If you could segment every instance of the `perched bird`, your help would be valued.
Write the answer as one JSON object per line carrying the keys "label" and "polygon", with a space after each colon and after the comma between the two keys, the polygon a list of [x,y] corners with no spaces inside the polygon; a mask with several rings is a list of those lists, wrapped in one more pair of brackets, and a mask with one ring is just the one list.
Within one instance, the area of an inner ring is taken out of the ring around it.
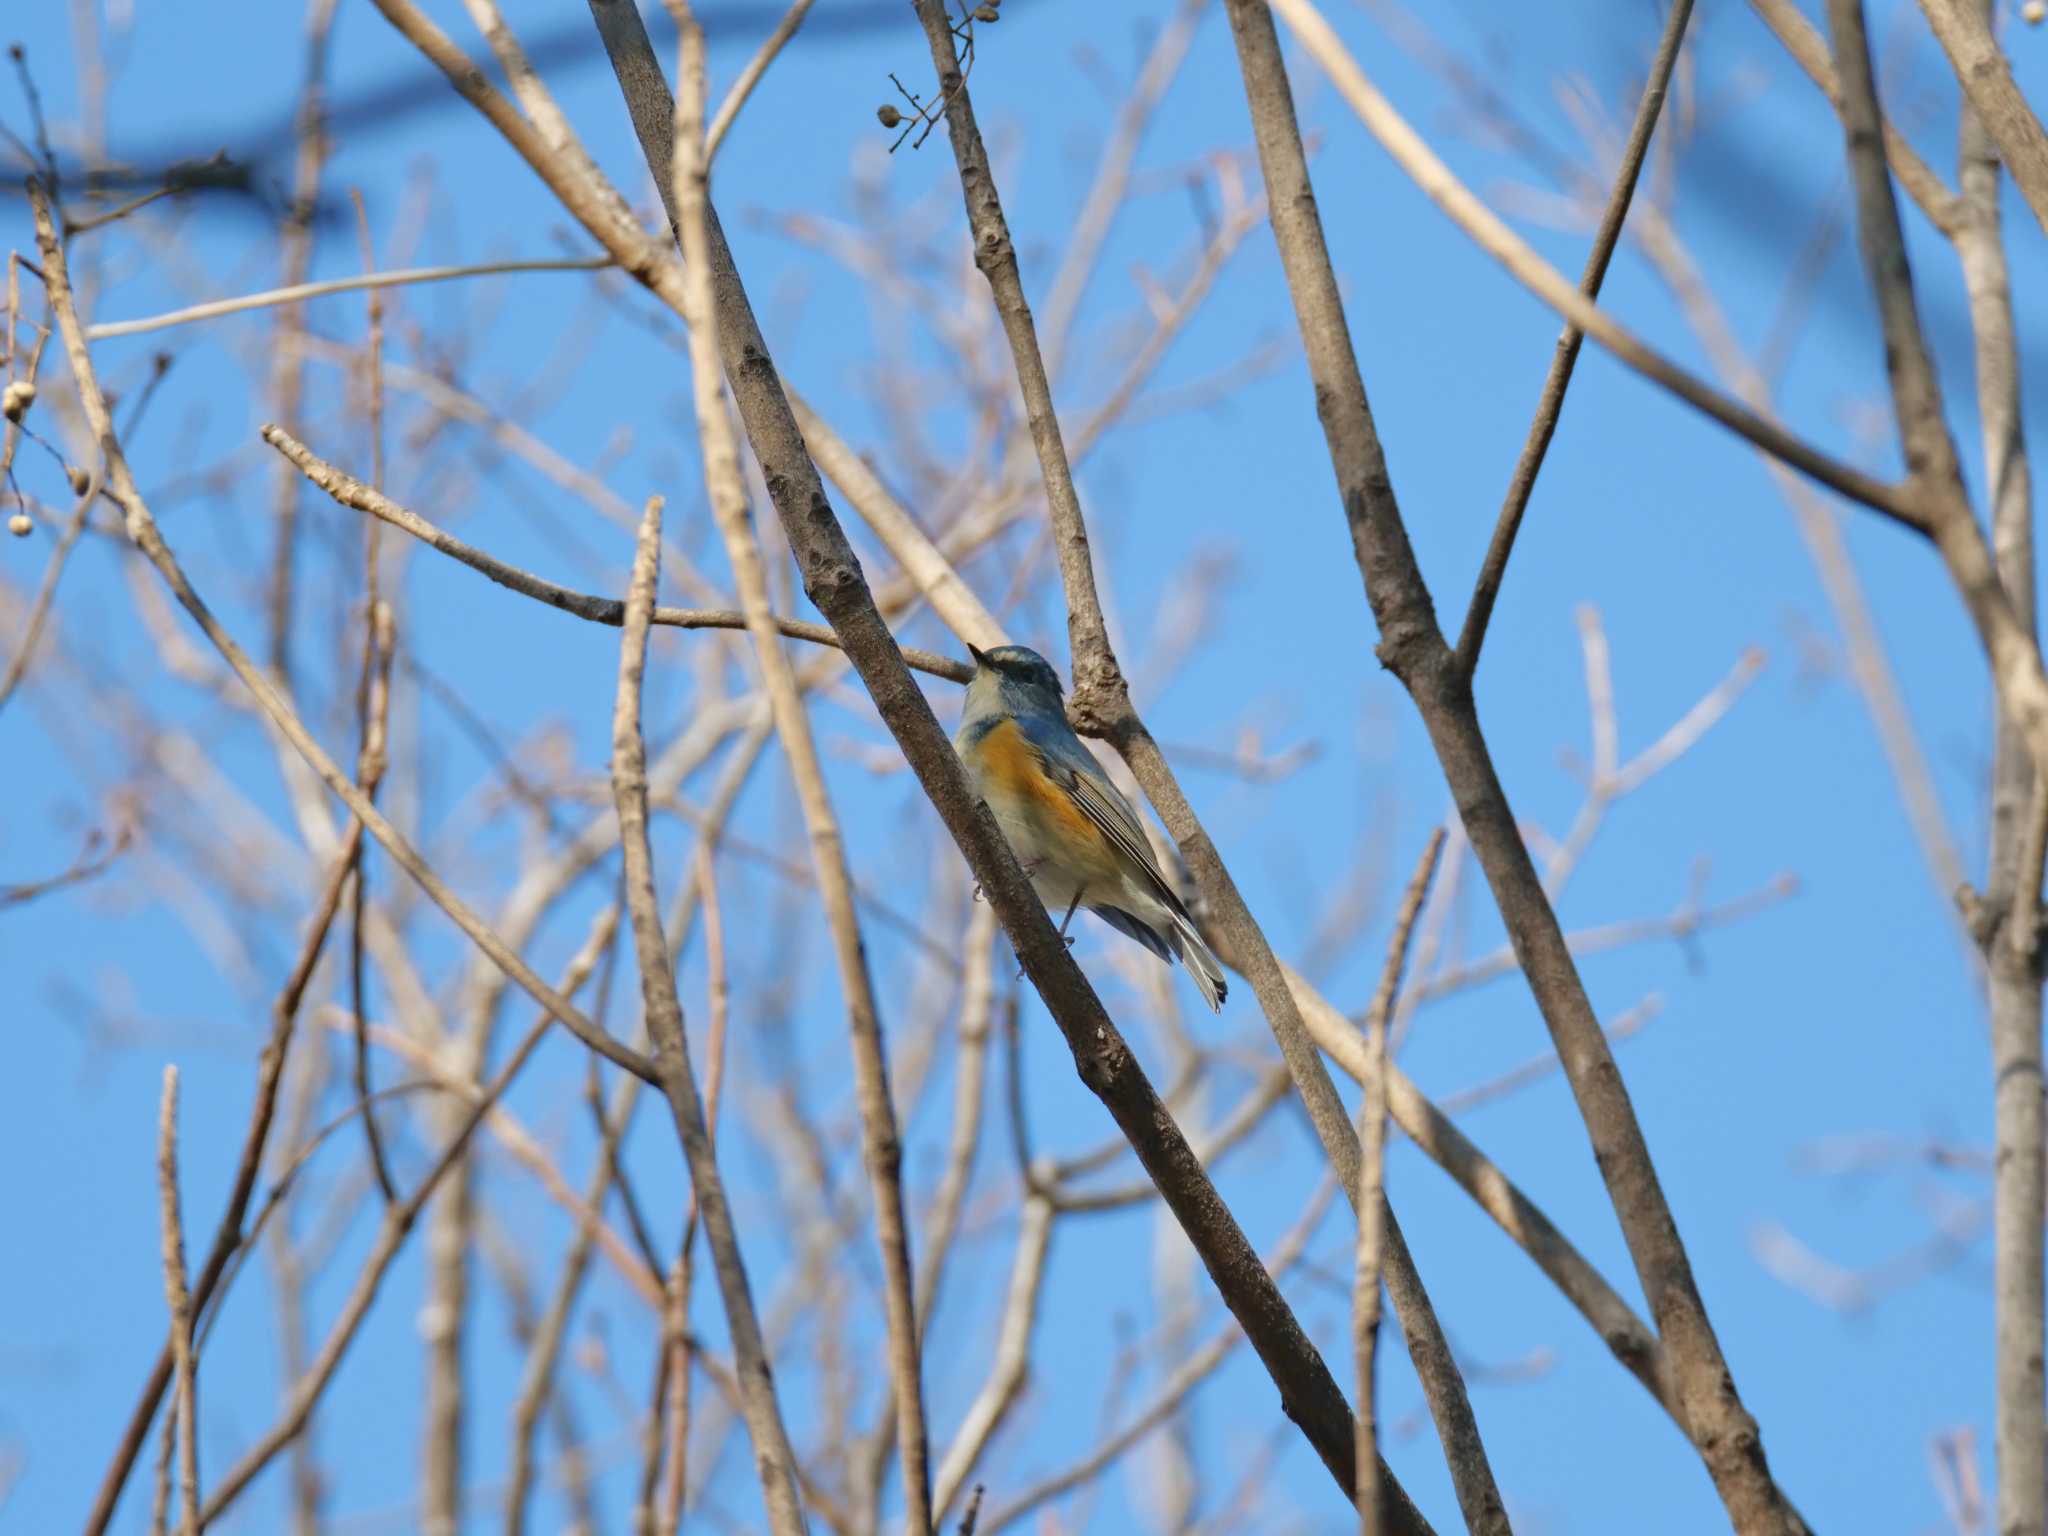
{"label": "perched bird", "polygon": [[1219,1011],[1227,989],[1220,965],[1197,931],[1185,906],[1159,870],[1134,810],[1066,722],[1059,677],[1041,655],[1023,646],[1001,646],[985,652],[970,647],[977,668],[954,742],[973,787],[986,803],[1049,912],[1062,912],[1061,933],[1081,905],[1167,961],[1181,960],[1211,1009]]}

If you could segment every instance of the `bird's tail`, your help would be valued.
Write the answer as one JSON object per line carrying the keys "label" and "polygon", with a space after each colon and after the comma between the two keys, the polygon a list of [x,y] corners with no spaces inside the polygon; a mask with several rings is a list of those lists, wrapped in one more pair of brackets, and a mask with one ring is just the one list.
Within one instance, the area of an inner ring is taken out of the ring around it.
{"label": "bird's tail", "polygon": [[1222,967],[1185,912],[1176,910],[1171,912],[1175,945],[1182,963],[1195,982],[1205,1001],[1212,1010],[1219,1013],[1228,991]]}

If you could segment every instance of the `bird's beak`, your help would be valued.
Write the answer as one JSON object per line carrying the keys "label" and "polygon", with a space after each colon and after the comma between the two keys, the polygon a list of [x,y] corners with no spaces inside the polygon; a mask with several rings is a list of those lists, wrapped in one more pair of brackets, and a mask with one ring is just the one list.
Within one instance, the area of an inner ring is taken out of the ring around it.
{"label": "bird's beak", "polygon": [[986,654],[970,643],[967,647],[978,670],[986,666]]}

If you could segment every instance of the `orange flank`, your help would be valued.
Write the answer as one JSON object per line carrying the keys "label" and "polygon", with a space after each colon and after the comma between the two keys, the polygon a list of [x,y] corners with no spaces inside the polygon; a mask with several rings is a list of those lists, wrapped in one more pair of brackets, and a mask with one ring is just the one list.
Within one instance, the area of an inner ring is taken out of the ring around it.
{"label": "orange flank", "polygon": [[[1061,862],[1072,866],[1086,861],[1096,865],[1085,877],[1115,879],[1120,869],[1117,854],[1102,832],[1068,793],[1048,776],[1039,752],[1026,739],[1013,719],[1003,719],[981,737],[975,746],[988,789],[994,789],[1008,801],[1010,812],[1032,822],[1043,843],[1068,850]],[[1084,875],[1078,867],[1071,872]]]}

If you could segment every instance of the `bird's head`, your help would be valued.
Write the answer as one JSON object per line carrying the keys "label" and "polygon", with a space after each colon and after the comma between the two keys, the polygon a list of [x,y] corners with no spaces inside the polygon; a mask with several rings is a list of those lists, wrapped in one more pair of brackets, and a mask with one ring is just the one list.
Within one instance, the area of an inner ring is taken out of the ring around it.
{"label": "bird's head", "polygon": [[977,672],[969,688],[968,711],[979,712],[979,707],[998,706],[1008,713],[1035,710],[1063,714],[1062,685],[1058,674],[1042,656],[1026,646],[1006,645],[983,651],[970,646]]}

